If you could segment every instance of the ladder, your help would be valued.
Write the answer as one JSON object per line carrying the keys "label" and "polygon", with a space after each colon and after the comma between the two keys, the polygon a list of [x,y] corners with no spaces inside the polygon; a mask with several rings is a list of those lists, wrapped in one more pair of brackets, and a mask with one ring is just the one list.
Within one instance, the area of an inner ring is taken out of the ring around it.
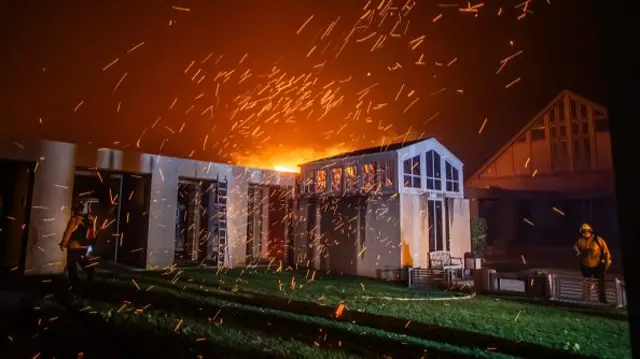
{"label": "ladder", "polygon": [[218,180],[218,184],[216,200],[216,207],[217,226],[216,226],[218,241],[218,246],[217,267],[223,267],[227,264],[227,248],[228,244],[227,229],[227,202],[228,188],[226,178],[223,182]]}

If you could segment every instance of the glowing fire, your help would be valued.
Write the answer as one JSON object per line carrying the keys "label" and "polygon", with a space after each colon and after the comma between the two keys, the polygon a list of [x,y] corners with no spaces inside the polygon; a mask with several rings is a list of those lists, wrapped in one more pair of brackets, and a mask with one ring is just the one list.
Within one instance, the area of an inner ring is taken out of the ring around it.
{"label": "glowing fire", "polygon": [[340,146],[336,147],[332,147],[321,150],[317,150],[310,148],[293,148],[289,149],[281,148],[270,149],[260,154],[256,154],[249,156],[239,156],[236,159],[237,163],[244,166],[256,168],[271,169],[282,172],[299,173],[300,171],[299,165],[308,162],[328,157],[334,156],[341,153],[348,152],[353,149]]}
{"label": "glowing fire", "polygon": [[275,165],[274,164],[273,169],[279,172],[283,172],[298,173],[299,171],[299,167],[291,167],[285,166]]}

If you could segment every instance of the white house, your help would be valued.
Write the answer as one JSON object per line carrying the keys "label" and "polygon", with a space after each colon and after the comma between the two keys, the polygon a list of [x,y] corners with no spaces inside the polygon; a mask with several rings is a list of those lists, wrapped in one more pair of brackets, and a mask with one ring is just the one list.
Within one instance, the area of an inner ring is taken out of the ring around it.
{"label": "white house", "polygon": [[[232,165],[43,140],[18,139],[1,135],[0,143],[0,268],[31,274],[63,272],[66,254],[57,247],[70,215],[70,208],[73,197],[81,197],[91,203],[91,212],[97,216],[100,229],[96,249],[105,260],[118,262],[130,266],[149,269],[168,266],[174,263],[214,263],[232,267],[265,257],[286,260],[291,234],[288,212],[292,205],[295,174],[246,168]],[[258,230],[248,224],[256,217],[250,206],[264,209]],[[263,234],[257,239],[247,240],[250,231]],[[261,196],[249,195],[257,191]]]}
{"label": "white house", "polygon": [[436,139],[430,138],[411,142],[393,144],[347,153],[301,165],[300,194],[297,211],[296,234],[294,239],[295,257],[298,265],[362,276],[375,276],[376,269],[399,268],[404,265],[428,268],[428,252],[449,251],[453,257],[461,257],[470,250],[469,202],[464,197],[463,182],[463,163]]}

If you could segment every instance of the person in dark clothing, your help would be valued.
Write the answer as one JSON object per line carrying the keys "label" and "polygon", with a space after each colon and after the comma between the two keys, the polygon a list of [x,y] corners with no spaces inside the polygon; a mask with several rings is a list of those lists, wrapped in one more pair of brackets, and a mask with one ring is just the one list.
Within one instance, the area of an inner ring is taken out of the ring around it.
{"label": "person in dark clothing", "polygon": [[580,257],[581,261],[580,265],[582,276],[586,278],[594,278],[598,280],[599,298],[600,302],[606,303],[606,289],[605,276],[611,265],[611,254],[605,240],[594,234],[593,230],[590,225],[585,223],[581,226],[580,231],[581,235],[574,248],[576,255]]}
{"label": "person in dark clothing", "polygon": [[95,265],[89,261],[88,254],[89,245],[95,240],[96,232],[96,222],[94,217],[87,213],[84,213],[84,204],[81,202],[76,202],[72,208],[73,213],[64,232],[62,240],[59,244],[61,250],[67,249],[67,254],[66,267],[69,279],[72,285],[78,283],[79,279],[78,272],[78,265],[80,265],[87,276],[87,280],[92,280],[95,272]]}

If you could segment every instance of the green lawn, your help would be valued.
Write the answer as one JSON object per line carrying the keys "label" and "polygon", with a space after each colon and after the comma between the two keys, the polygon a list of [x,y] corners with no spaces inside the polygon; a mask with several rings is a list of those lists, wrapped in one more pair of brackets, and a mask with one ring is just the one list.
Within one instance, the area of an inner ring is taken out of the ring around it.
{"label": "green lawn", "polygon": [[412,322],[419,322],[438,325],[444,327],[498,336],[509,340],[533,343],[548,347],[573,351],[581,354],[607,358],[623,358],[631,356],[628,335],[628,324],[624,321],[577,313],[566,308],[552,307],[481,296],[468,300],[432,301],[409,301],[362,298],[367,297],[385,297],[408,298],[429,297],[438,298],[461,295],[439,291],[422,292],[408,289],[396,284],[369,279],[328,276],[303,272],[268,272],[261,270],[230,270],[222,273],[211,270],[191,270],[165,275],[166,281],[180,287],[204,288],[211,290],[218,288],[233,292],[243,292],[264,294],[276,297],[284,297],[337,307],[341,301],[348,309],[405,319]]}
{"label": "green lawn", "polygon": [[[365,327],[354,323],[335,321],[328,318],[318,317],[236,303],[232,300],[218,299],[216,289],[211,289],[204,295],[183,292],[184,285],[179,286],[155,284],[147,278],[141,277],[134,282],[117,278],[98,278],[98,287],[92,289],[86,302],[107,317],[114,316],[120,320],[143,322],[169,331],[174,330],[181,319],[180,328],[189,328],[183,334],[210,340],[219,340],[214,338],[220,330],[238,333],[238,339],[230,344],[243,348],[243,342],[256,336],[263,338],[260,342],[266,352],[273,353],[272,344],[277,347],[285,344],[286,352],[277,352],[288,357],[325,357],[329,358],[360,357],[365,358],[401,355],[401,357],[420,358],[425,350],[441,357],[454,357],[505,358],[509,356],[489,352],[481,348],[462,347],[403,335],[376,328]],[[138,302],[130,304],[129,300],[137,297]],[[243,296],[239,293],[234,293],[237,300]],[[221,326],[213,331],[212,327]]]}
{"label": "green lawn", "polygon": [[117,322],[120,326],[133,325],[142,325],[177,333],[191,340],[195,343],[206,344],[211,344],[240,352],[252,351],[268,354],[283,358],[336,359],[358,358],[358,356],[327,348],[321,348],[319,343],[315,348],[297,340],[275,337],[258,331],[242,330],[227,327],[219,320],[212,323],[205,319],[183,318],[170,312],[154,310],[138,311],[130,305],[124,308],[120,305],[116,305],[99,301],[87,301],[86,303],[94,310],[101,314],[107,320]]}

